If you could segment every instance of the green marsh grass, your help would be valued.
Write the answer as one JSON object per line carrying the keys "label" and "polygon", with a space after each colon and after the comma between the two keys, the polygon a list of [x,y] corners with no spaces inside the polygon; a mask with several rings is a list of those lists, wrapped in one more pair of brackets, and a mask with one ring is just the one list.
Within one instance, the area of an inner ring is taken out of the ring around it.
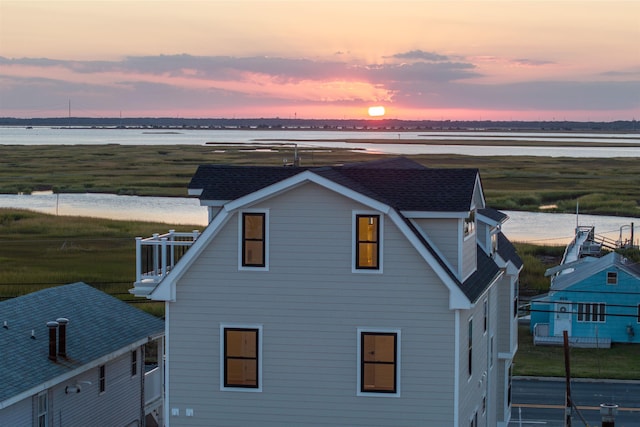
{"label": "green marsh grass", "polygon": [[[57,193],[70,192],[85,192],[156,196],[185,196],[187,185],[198,165],[207,163],[222,164],[282,166],[284,159],[293,159],[293,148],[274,145],[270,151],[257,151],[250,144],[216,145],[137,146],[106,144],[102,145],[40,145],[36,146],[0,145],[0,193],[13,194],[20,192],[28,193],[38,189],[50,189]],[[430,167],[479,168],[488,205],[497,209],[538,211],[541,205],[557,205],[549,212],[574,212],[579,200],[581,213],[640,217],[640,179],[639,158],[562,158],[527,156],[469,156],[443,154],[406,156]],[[299,150],[303,166],[330,165],[395,156],[367,153],[357,149],[358,144],[354,142],[354,149],[303,148]],[[482,142],[489,145],[494,142]]]}
{"label": "green marsh grass", "polygon": [[165,232],[171,229],[190,231],[198,226],[172,226],[161,223],[126,221],[116,221],[91,218],[48,215],[24,210],[0,209],[0,299],[22,295],[48,287],[81,281],[157,315],[163,315],[164,304],[133,297],[128,291],[133,285],[135,278],[135,237],[148,237],[157,232]]}

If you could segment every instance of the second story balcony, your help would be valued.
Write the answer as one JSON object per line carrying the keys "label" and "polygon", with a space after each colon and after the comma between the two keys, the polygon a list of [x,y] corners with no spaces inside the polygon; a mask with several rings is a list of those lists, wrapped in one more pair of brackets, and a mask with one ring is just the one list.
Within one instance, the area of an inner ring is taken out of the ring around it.
{"label": "second story balcony", "polygon": [[134,283],[134,288],[129,291],[136,296],[147,296],[166,275],[170,274],[171,270],[198,238],[201,233],[197,230],[190,232],[178,232],[171,230],[165,234],[155,234],[149,238],[136,237],[136,279]]}

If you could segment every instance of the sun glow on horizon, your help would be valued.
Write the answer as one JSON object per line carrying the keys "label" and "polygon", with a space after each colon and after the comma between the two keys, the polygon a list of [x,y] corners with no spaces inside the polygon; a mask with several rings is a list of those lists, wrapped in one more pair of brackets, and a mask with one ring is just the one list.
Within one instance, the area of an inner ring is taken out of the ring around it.
{"label": "sun glow on horizon", "polygon": [[368,113],[370,117],[380,117],[384,116],[385,112],[385,107],[383,106],[372,106],[368,108]]}

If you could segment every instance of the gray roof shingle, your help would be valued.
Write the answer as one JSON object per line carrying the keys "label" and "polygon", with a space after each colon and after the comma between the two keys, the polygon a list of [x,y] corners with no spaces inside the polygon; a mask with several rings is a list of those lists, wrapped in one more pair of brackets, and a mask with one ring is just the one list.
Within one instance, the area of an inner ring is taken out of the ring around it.
{"label": "gray roof shingle", "polygon": [[[164,329],[164,321],[152,316],[82,282],[50,288],[0,302],[0,324],[4,325],[0,330],[0,402],[60,376],[145,338],[162,333]],[[59,358],[55,362],[48,359],[48,331],[46,323],[61,317],[68,318],[67,333],[67,359]],[[33,330],[36,339],[30,338]]]}
{"label": "gray roof shingle", "polygon": [[393,159],[316,168],[290,167],[203,165],[198,168],[189,185],[189,189],[203,189],[200,200],[216,200],[223,201],[236,199],[300,173],[309,170],[323,177],[388,205],[398,210],[417,210],[422,211],[457,212],[469,210],[472,202],[473,192],[478,174],[478,169],[431,169],[411,160],[401,157]]}

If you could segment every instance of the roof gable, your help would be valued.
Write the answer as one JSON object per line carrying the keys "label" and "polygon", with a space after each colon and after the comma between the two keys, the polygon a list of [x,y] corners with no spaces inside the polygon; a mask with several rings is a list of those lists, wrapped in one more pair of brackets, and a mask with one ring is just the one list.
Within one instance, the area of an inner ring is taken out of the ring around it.
{"label": "roof gable", "polygon": [[[19,394],[77,369],[88,363],[154,335],[161,334],[165,328],[163,321],[86,284],[78,283],[50,288],[0,302],[0,321],[7,326],[0,329],[0,395],[0,408],[3,402]],[[67,327],[67,359],[60,359],[56,362],[48,360],[48,331],[46,323],[61,317],[69,319]],[[30,337],[33,330],[35,339]]]}

